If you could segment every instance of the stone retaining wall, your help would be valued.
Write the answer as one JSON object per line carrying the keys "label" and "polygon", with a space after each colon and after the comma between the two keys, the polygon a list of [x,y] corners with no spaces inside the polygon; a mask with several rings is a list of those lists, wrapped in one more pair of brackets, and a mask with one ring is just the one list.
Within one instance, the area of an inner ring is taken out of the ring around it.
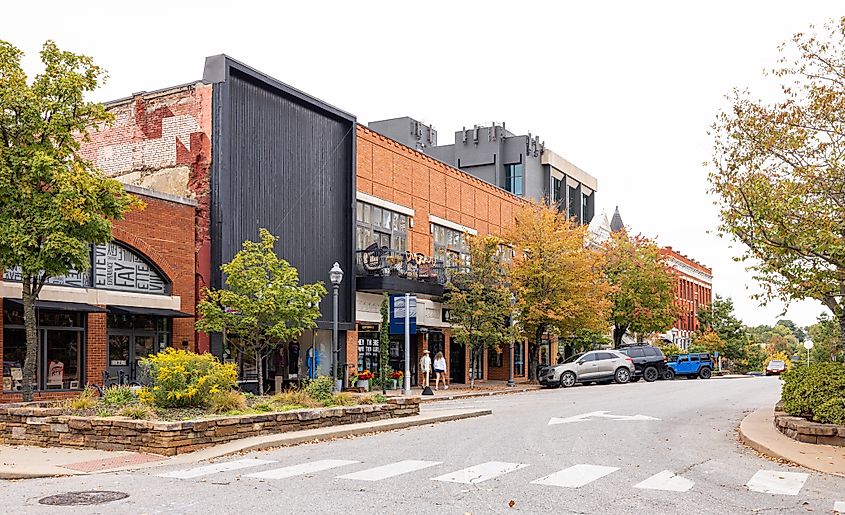
{"label": "stone retaining wall", "polygon": [[845,447],[845,425],[824,424],[811,421],[801,417],[789,415],[782,411],[780,411],[776,408],[774,415],[774,425],[781,432],[787,436],[800,442],[816,444],[832,445]]}
{"label": "stone retaining wall", "polygon": [[44,447],[59,446],[117,451],[136,451],[170,456],[190,452],[213,445],[248,437],[417,415],[419,411],[419,398],[397,398],[388,400],[386,404],[296,410],[285,412],[235,416],[189,421],[171,422],[135,420],[124,417],[84,417],[64,415],[63,409],[31,405],[0,405],[0,444],[34,445]]}

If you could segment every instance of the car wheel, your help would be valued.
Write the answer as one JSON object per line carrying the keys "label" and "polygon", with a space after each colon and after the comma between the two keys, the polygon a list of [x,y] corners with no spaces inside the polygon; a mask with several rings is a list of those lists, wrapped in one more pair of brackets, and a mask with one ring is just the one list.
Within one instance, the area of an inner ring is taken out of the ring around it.
{"label": "car wheel", "polygon": [[560,386],[566,388],[570,387],[574,385],[576,381],[576,377],[574,373],[570,371],[566,371],[561,375],[560,380]]}
{"label": "car wheel", "polygon": [[643,379],[647,382],[652,382],[658,379],[659,375],[657,368],[653,367],[646,367],[643,372]]}
{"label": "car wheel", "polygon": [[615,382],[622,384],[629,382],[631,375],[629,368],[621,367],[615,371],[614,378]]}
{"label": "car wheel", "polygon": [[711,378],[712,372],[710,368],[705,367],[701,369],[699,373],[699,377],[703,379],[707,379]]}
{"label": "car wheel", "polygon": [[666,369],[663,374],[663,379],[666,380],[674,380],[675,376],[675,372],[670,368],[666,368]]}

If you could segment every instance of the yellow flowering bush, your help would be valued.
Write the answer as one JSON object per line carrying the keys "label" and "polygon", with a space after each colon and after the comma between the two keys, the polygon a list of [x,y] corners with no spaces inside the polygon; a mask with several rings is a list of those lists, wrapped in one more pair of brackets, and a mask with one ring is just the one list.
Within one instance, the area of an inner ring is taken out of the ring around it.
{"label": "yellow flowering bush", "polygon": [[194,407],[207,406],[213,393],[234,390],[238,372],[233,364],[222,364],[212,354],[200,354],[172,348],[168,348],[162,352],[142,360],[142,364],[147,370],[152,381],[152,385],[147,392],[139,393],[140,401],[147,403],[151,402],[158,407]]}

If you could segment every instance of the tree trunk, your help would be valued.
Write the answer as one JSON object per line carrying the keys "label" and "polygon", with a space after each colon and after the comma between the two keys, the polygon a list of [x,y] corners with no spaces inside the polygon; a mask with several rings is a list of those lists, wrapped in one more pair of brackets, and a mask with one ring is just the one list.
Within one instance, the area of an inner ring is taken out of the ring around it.
{"label": "tree trunk", "polygon": [[539,350],[541,343],[542,335],[544,331],[544,326],[539,326],[535,334],[535,339],[534,343],[529,345],[529,381],[537,381],[538,373],[537,375],[539,364]]}
{"label": "tree trunk", "polygon": [[23,279],[22,299],[24,315],[26,339],[26,351],[22,375],[22,391],[23,401],[28,402],[33,400],[33,388],[36,382],[36,369],[38,349],[39,344],[38,339],[36,314],[34,306],[37,294],[33,294],[33,278],[26,275]]}
{"label": "tree trunk", "polygon": [[262,360],[261,346],[254,346],[254,354],[256,358],[256,366],[258,378],[258,392],[259,396],[264,396],[263,371]]}
{"label": "tree trunk", "polygon": [[474,367],[476,363],[476,359],[478,350],[476,346],[471,346],[470,361],[470,389],[473,390],[474,388],[475,374],[476,372]]}
{"label": "tree trunk", "polygon": [[613,336],[614,348],[619,348],[622,342],[622,338],[627,331],[627,327],[622,327],[614,323],[613,330]]}
{"label": "tree trunk", "polygon": [[839,323],[839,327],[840,331],[838,342],[837,349],[834,349],[834,353],[838,355],[845,353],[845,310],[840,309],[837,315]]}

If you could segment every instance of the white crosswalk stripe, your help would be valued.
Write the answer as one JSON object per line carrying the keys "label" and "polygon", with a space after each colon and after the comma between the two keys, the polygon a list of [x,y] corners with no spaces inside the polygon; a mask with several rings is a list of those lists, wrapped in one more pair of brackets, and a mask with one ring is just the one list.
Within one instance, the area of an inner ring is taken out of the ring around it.
{"label": "white crosswalk stripe", "polygon": [[319,460],[286,467],[278,468],[247,475],[245,477],[265,479],[282,479],[317,472],[348,465],[359,463],[358,461],[344,460],[335,460],[330,459],[326,460]]}
{"label": "white crosswalk stripe", "polygon": [[783,495],[797,495],[806,481],[809,475],[805,473],[800,473],[765,470],[759,470],[751,479],[747,484],[748,489],[755,492],[767,493]]}
{"label": "white crosswalk stripe", "polygon": [[404,460],[398,462],[389,464],[339,476],[337,478],[367,481],[377,481],[416,471],[440,464],[443,462],[432,461],[412,460]]}
{"label": "white crosswalk stripe", "polygon": [[834,503],[833,512],[838,513],[845,514],[845,501],[838,501]]}
{"label": "white crosswalk stripe", "polygon": [[477,484],[489,480],[507,473],[515,471],[528,466],[527,464],[512,463],[506,462],[491,461],[432,478],[432,480],[438,481],[468,484]]}
{"label": "white crosswalk stripe", "polygon": [[643,489],[663,490],[668,491],[685,492],[691,489],[695,483],[689,479],[679,476],[668,470],[665,470],[650,477],[634,486],[634,488]]}
{"label": "white crosswalk stripe", "polygon": [[612,467],[596,465],[582,464],[577,464],[531,482],[533,484],[572,488],[578,488],[619,470],[619,467]]}
{"label": "white crosswalk stripe", "polygon": [[234,461],[217,463],[193,468],[173,471],[156,475],[160,477],[182,479],[189,479],[213,474],[221,472],[231,471],[273,463],[277,462],[274,460],[250,459],[243,459]]}

